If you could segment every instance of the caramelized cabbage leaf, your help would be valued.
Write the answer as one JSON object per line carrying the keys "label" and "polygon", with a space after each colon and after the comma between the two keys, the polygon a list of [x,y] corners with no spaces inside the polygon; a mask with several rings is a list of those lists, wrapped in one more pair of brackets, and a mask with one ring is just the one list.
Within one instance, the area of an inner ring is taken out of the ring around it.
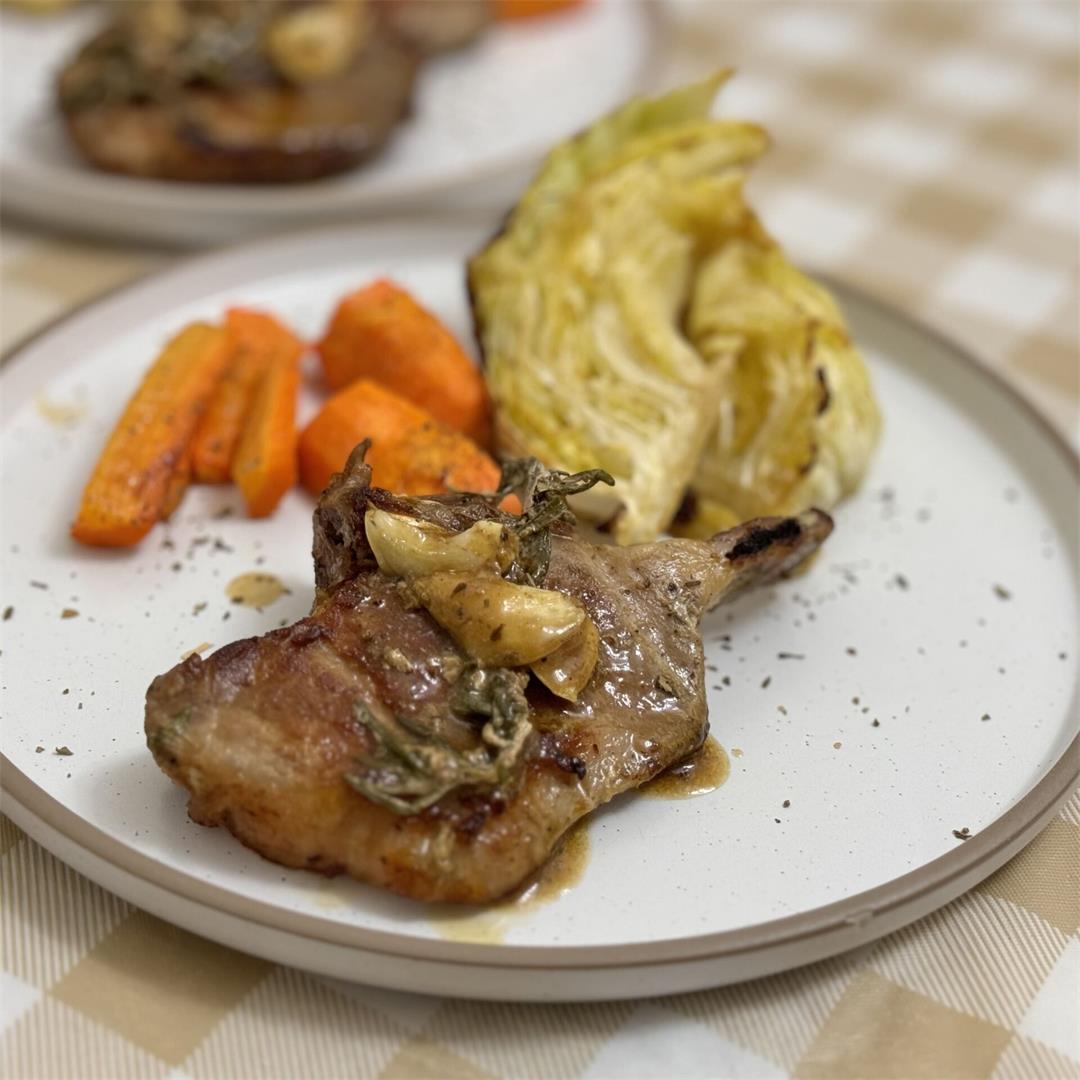
{"label": "caramelized cabbage leaf", "polygon": [[687,317],[687,334],[701,354],[716,365],[720,380],[716,403],[716,423],[699,460],[688,497],[673,529],[681,535],[705,537],[754,516],[795,513],[812,506],[829,509],[859,485],[877,440],[881,421],[865,364],[849,337],[842,315],[830,294],[789,262],[780,248],[766,239],[730,241],[703,261],[697,274]]}
{"label": "caramelized cabbage leaf", "polygon": [[651,539],[666,526],[679,503],[709,431],[719,369],[704,358],[684,336],[682,320],[699,254],[718,234],[737,231],[747,218],[741,194],[742,166],[766,149],[766,134],[755,125],[708,119],[710,104],[723,75],[658,99],[634,101],[553,151],[498,237],[470,261],[469,278],[477,329],[496,410],[499,447],[516,455],[533,455],[563,472],[603,468],[617,481],[611,493],[596,488],[576,500],[575,509],[607,522],[619,543]]}
{"label": "caramelized cabbage leaf", "polygon": [[[841,493],[864,465],[848,459],[847,425],[865,420],[865,402],[856,415],[841,400],[849,389],[869,395],[865,374],[829,296],[788,264],[743,198],[746,168],[766,150],[769,137],[755,124],[709,117],[713,100],[728,72],[657,98],[634,100],[552,151],[500,234],[469,261],[469,279],[476,329],[496,410],[498,443],[508,454],[536,456],[552,468],[572,472],[601,467],[617,484],[575,497],[575,510],[607,526],[620,544],[649,540],[668,527],[689,489],[694,513],[680,515],[681,528],[697,533],[755,507],[809,495]],[[821,413],[823,378],[829,385],[830,405]]]}

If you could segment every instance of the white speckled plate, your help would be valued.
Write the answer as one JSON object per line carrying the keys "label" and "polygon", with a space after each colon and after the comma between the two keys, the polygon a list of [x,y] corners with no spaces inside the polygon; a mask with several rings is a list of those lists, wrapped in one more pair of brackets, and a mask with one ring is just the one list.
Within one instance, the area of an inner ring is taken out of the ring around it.
{"label": "white speckled plate", "polygon": [[[342,176],[300,185],[247,186],[173,183],[108,175],[86,165],[69,145],[51,98],[55,71],[102,19],[96,4],[44,19],[9,10],[0,13],[0,155],[3,207],[48,225],[104,235],[189,245],[219,244],[229,239],[400,208],[475,202],[477,184],[528,173],[551,144],[568,136],[631,95],[643,80],[659,20],[658,5],[591,0],[579,9],[514,23],[496,23],[474,46],[428,61],[417,83],[412,116],[398,128],[390,145],[374,160]],[[495,185],[492,198],[508,201],[513,196]]]}
{"label": "white speckled plate", "polygon": [[[177,519],[131,553],[86,551],[69,541],[66,530],[87,472],[126,397],[162,341],[190,318],[215,318],[230,303],[266,304],[314,335],[339,295],[379,273],[398,278],[467,336],[462,260],[477,239],[460,231],[387,224],[278,240],[196,260],[104,299],[26,344],[3,370],[3,595],[3,730],[5,811],[52,850],[107,887],[190,929],[275,959],[332,975],[412,990],[529,999],[635,996],[687,989],[763,974],[857,945],[926,913],[984,877],[1032,836],[1076,780],[1077,562],[1075,459],[1013,393],[948,344],[846,289],[839,292],[869,360],[886,419],[884,439],[863,492],[839,510],[835,534],[809,574],[712,614],[706,623],[713,732],[734,758],[730,781],[709,795],[679,802],[623,796],[589,823],[591,855],[580,882],[548,905],[456,921],[370,888],[281,869],[184,816],[184,795],[160,774],[142,742],[142,700],[147,683],[192,647],[261,632],[304,614],[311,597],[309,497],[297,490],[269,522],[216,516],[237,501],[223,489],[190,492]],[[230,605],[223,588],[234,575],[257,568],[277,574],[293,591],[261,612]],[[58,405],[86,410],[70,427],[56,423]]]}

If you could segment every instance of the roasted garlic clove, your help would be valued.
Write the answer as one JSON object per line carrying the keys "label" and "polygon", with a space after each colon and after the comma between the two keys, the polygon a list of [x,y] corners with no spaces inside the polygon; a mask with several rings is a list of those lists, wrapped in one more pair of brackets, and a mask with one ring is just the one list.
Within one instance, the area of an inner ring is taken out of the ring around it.
{"label": "roasted garlic clove", "polygon": [[498,667],[516,667],[530,664],[552,653],[577,632],[588,616],[577,602],[557,591],[514,584],[494,575],[481,575],[465,572],[441,572],[412,581],[412,589],[433,617],[471,658],[483,665]]}
{"label": "roasted garlic clove", "polygon": [[531,668],[534,675],[553,693],[563,699],[574,702],[591,677],[598,659],[599,634],[591,618],[587,616],[576,633],[556,650],[540,660],[532,663]]}
{"label": "roasted garlic clove", "polygon": [[370,34],[373,16],[365,4],[353,0],[330,0],[289,10],[273,20],[266,33],[266,50],[275,68],[290,82],[300,85],[341,75]]}
{"label": "roasted garlic clove", "polygon": [[480,521],[461,533],[451,532],[431,523],[372,508],[365,513],[365,529],[368,541],[383,573],[409,580],[445,571],[491,572],[501,574],[511,565],[518,552],[518,537],[508,527],[493,521]]}

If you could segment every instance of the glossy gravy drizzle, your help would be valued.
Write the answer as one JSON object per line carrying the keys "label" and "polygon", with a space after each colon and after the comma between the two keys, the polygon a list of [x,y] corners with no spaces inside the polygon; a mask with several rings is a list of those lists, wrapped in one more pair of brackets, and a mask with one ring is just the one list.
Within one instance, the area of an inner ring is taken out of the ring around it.
{"label": "glossy gravy drizzle", "polygon": [[256,608],[262,608],[274,602],[287,591],[282,582],[274,575],[260,572],[248,572],[232,579],[225,587],[225,591],[230,600],[241,605]]}
{"label": "glossy gravy drizzle", "polygon": [[588,862],[589,852],[589,835],[584,823],[577,823],[567,834],[560,848],[544,867],[524,886],[510,898],[509,903],[519,909],[534,906],[541,906],[557,899],[572,888],[581,880]]}
{"label": "glossy gravy drizzle", "polygon": [[449,940],[476,943],[501,943],[512,924],[531,910],[556,900],[579,882],[587,865],[589,852],[589,838],[584,822],[579,822],[567,834],[559,850],[537,874],[506,899],[480,909],[472,910],[446,905],[438,905],[439,914],[430,919],[431,926],[439,935]]}
{"label": "glossy gravy drizzle", "polygon": [[651,798],[674,799],[684,799],[706,794],[719,788],[730,777],[731,763],[727,753],[711,735],[696,753],[675,765],[639,789],[642,794]]}

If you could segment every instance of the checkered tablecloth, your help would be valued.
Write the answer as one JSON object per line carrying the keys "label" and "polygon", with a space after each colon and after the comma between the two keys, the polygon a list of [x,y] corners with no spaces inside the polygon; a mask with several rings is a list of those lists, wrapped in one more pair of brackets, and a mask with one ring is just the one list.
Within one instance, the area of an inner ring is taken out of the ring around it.
{"label": "checkered tablecloth", "polygon": [[[481,1005],[342,986],[233,952],[155,920],[78,876],[4,821],[0,830],[3,964],[0,1074],[10,1077],[673,1077],[1080,1077],[1080,793],[1029,848],[976,889],[920,923],[853,954],[741,986],[653,1001],[565,1006]],[[671,5],[655,80],[666,85],[733,62],[740,73],[724,93],[724,111],[764,121],[776,146],[758,169],[751,190],[767,224],[801,262],[851,281],[947,332],[1017,384],[1075,439],[1078,395],[1078,133],[1080,8],[1075,3],[891,2],[778,4],[702,0]],[[44,235],[5,223],[2,253],[3,334],[6,344],[80,301],[165,261],[166,254]]]}

